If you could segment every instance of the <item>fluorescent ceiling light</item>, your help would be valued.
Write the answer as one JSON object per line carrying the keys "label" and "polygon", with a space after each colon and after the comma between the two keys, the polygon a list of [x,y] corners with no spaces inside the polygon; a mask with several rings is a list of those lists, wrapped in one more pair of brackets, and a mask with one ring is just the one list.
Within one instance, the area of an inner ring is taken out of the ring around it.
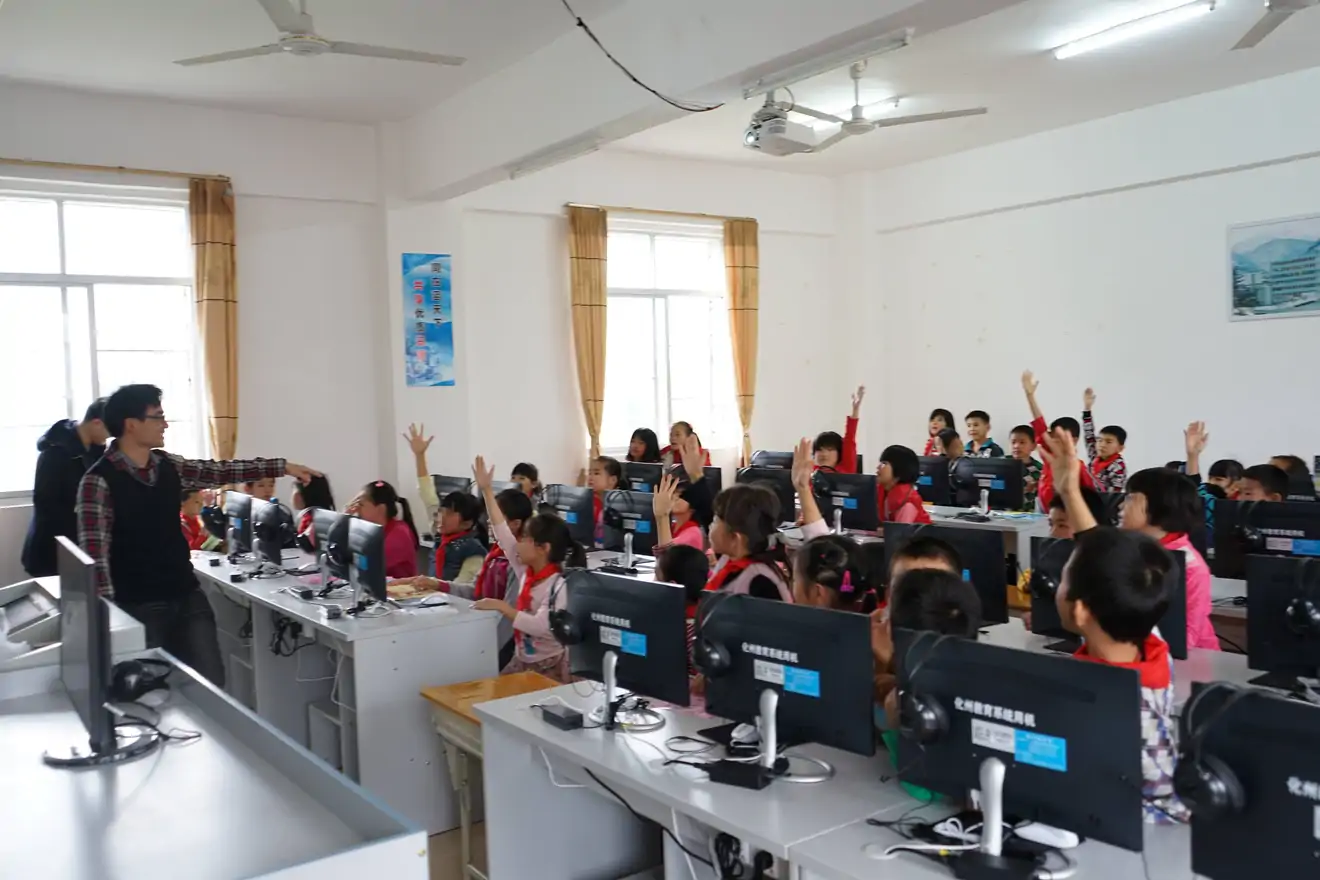
{"label": "fluorescent ceiling light", "polygon": [[[870,118],[888,113],[898,108],[900,103],[900,98],[895,97],[872,103],[863,106],[863,116]],[[838,124],[812,117],[790,110],[788,113],[790,120],[811,126],[814,130],[821,131],[837,126]],[[852,105],[840,109],[824,111],[843,119],[850,119],[852,112]]]}
{"label": "fluorescent ceiling light", "polygon": [[1108,47],[1126,40],[1137,38],[1165,28],[1191,20],[1215,9],[1216,0],[1176,0],[1176,4],[1157,12],[1119,24],[1060,46],[1052,51],[1056,59],[1062,60],[1091,51]]}
{"label": "fluorescent ceiling light", "polygon": [[585,139],[575,139],[555,145],[542,151],[535,153],[508,167],[509,177],[514,180],[548,168],[595,152],[601,148],[602,141],[592,133]]}
{"label": "fluorescent ceiling light", "polygon": [[879,36],[857,41],[823,53],[808,60],[759,77],[744,87],[742,96],[747,99],[800,82],[806,79],[845,67],[855,62],[875,57],[908,46],[914,33],[912,27],[897,31],[890,31]]}

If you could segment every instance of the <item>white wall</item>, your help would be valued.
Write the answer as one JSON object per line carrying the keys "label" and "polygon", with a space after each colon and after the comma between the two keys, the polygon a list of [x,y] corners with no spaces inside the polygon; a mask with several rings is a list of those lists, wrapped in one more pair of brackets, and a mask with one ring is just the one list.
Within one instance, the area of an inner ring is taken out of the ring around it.
{"label": "white wall", "polygon": [[[382,357],[386,321],[379,267],[384,221],[378,198],[376,135],[371,127],[294,119],[0,82],[0,157],[229,175],[235,188],[239,284],[240,412],[239,455],[288,456],[327,471],[337,494],[346,498],[356,486],[379,475],[394,478],[395,456],[381,457],[381,428],[393,422]],[[0,508],[0,584],[21,576],[18,556],[30,511],[25,505]]]}
{"label": "white wall", "polygon": [[1181,431],[1189,420],[1206,419],[1211,433],[1210,459],[1233,456],[1251,465],[1283,451],[1311,458],[1320,423],[1309,404],[1320,391],[1320,377],[1306,367],[1319,324],[1305,318],[1229,323],[1226,235],[1228,225],[1320,212],[1320,121],[1288,110],[1311,99],[1320,83],[1319,69],[1181,101],[870,176],[864,213],[872,233],[872,272],[847,292],[877,340],[864,371],[872,384],[884,386],[884,442],[920,443],[929,409],[948,406],[960,418],[970,408],[984,408],[994,416],[996,438],[1006,444],[1010,427],[1029,418],[1018,379],[1024,367],[1037,371],[1047,417],[1079,413],[1083,388],[1096,386],[1098,419],[1129,429],[1128,463],[1143,468],[1183,457]]}
{"label": "white wall", "polygon": [[[387,250],[395,408],[399,432],[409,421],[422,421],[438,436],[429,458],[432,472],[466,473],[475,454],[484,453],[503,471],[522,459],[537,463],[546,482],[571,480],[585,461],[587,438],[581,413],[571,342],[565,202],[572,202],[756,217],[761,227],[760,357],[757,401],[752,434],[757,447],[785,448],[799,435],[840,428],[849,400],[828,335],[813,331],[812,315],[834,310],[831,258],[835,219],[830,181],[815,177],[606,151],[525,178],[500,184],[444,204],[391,208]],[[399,253],[406,250],[453,253],[456,387],[415,389],[403,387]],[[412,458],[401,438],[395,448],[400,475],[412,474]]]}

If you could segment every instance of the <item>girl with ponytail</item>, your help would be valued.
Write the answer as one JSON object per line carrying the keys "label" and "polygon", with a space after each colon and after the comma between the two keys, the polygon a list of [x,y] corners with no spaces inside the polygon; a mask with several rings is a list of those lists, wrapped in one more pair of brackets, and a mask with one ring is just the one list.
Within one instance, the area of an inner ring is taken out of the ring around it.
{"label": "girl with ponytail", "polygon": [[869,566],[856,541],[846,536],[838,535],[826,535],[809,540],[797,553],[793,581],[793,594],[795,603],[843,611],[869,613],[876,605],[875,593],[869,581]]}
{"label": "girl with ponytail", "polygon": [[375,481],[367,484],[349,505],[345,512],[384,527],[384,536],[386,577],[391,578],[411,578],[418,575],[417,552],[419,540],[408,500],[400,496],[392,485],[384,481]]}

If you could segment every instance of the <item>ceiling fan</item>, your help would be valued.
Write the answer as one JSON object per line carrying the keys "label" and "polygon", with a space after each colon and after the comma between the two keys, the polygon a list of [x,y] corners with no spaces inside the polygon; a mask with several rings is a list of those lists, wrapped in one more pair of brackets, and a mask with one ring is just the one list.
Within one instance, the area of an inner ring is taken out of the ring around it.
{"label": "ceiling fan", "polygon": [[294,8],[291,0],[257,0],[281,34],[277,42],[255,47],[178,60],[173,63],[183,66],[193,66],[287,52],[299,56],[314,56],[328,53],[455,66],[463,64],[466,58],[358,43],[327,40],[315,33],[312,17],[306,12],[306,0],[300,0],[298,8]]}
{"label": "ceiling fan", "polygon": [[850,65],[850,73],[854,87],[854,105],[848,119],[796,104],[792,107],[793,111],[824,121],[839,124],[840,130],[814,146],[810,152],[820,152],[849,137],[863,134],[879,129],[911,124],[982,115],[988,112],[987,108],[981,107],[873,120],[866,117],[860,96],[860,81],[866,69],[866,61],[860,61]]}
{"label": "ceiling fan", "polygon": [[1253,48],[1263,40],[1288,19],[1295,14],[1309,8],[1320,6],[1320,0],[1266,0],[1265,5],[1266,11],[1263,17],[1233,46],[1234,50]]}

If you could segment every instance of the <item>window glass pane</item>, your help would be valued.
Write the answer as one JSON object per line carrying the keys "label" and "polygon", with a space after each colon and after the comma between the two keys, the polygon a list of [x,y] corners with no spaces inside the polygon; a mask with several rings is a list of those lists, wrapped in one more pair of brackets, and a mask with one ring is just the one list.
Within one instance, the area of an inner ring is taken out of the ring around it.
{"label": "window glass pane", "polygon": [[166,447],[169,451],[186,456],[198,456],[200,452],[196,410],[197,403],[190,352],[131,352],[101,351],[97,353],[100,388],[100,394],[107,395],[124,384],[147,383],[162,389],[162,404],[169,423],[166,435]]}
{"label": "window glass pane", "polygon": [[69,362],[73,390],[72,411],[75,417],[80,417],[95,397],[92,370],[92,344],[89,319],[89,290],[84,287],[71,287],[66,289],[66,304]]}
{"label": "window glass pane", "polygon": [[57,204],[52,200],[6,198],[0,198],[0,272],[15,273],[60,273]]}
{"label": "window glass pane", "polygon": [[656,391],[655,324],[652,299],[647,297],[610,296],[608,302],[606,365],[606,401],[602,421],[601,443],[604,448],[619,449],[628,445],[633,430],[639,427],[650,427],[657,430]]}
{"label": "window glass pane", "polygon": [[[37,441],[50,427],[51,422],[23,425],[0,426],[0,492],[31,492],[34,484],[35,467],[38,454],[36,447]],[[16,546],[12,550],[16,559],[20,547]]]}
{"label": "window glass pane", "polygon": [[672,295],[668,300],[670,326],[683,328],[681,332],[670,333],[669,346],[670,395],[673,417],[693,423],[707,448],[732,445],[739,435],[733,388],[731,351],[726,312],[722,298]]}
{"label": "window glass pane", "polygon": [[183,207],[140,205],[84,203],[70,201],[64,204],[66,271],[71,274],[125,275],[147,277],[191,277],[193,269],[187,215]]}
{"label": "window glass pane", "polygon": [[655,236],[655,258],[656,288],[696,291],[718,291],[724,288],[724,270],[722,248],[719,241],[710,239],[676,236]]}
{"label": "window glass pane", "polygon": [[60,287],[27,287],[0,285],[0,376],[4,377],[4,404],[0,412],[0,491],[30,491],[37,452],[36,443],[41,434],[55,421],[68,417],[64,355],[63,319]]}
{"label": "window glass pane", "polygon": [[97,284],[94,289],[97,348],[101,350],[191,350],[193,318],[190,288],[160,285],[129,285]]}
{"label": "window glass pane", "polygon": [[643,234],[621,233],[609,233],[607,243],[607,286],[611,288],[632,289],[652,289],[655,284],[650,242],[651,236]]}

